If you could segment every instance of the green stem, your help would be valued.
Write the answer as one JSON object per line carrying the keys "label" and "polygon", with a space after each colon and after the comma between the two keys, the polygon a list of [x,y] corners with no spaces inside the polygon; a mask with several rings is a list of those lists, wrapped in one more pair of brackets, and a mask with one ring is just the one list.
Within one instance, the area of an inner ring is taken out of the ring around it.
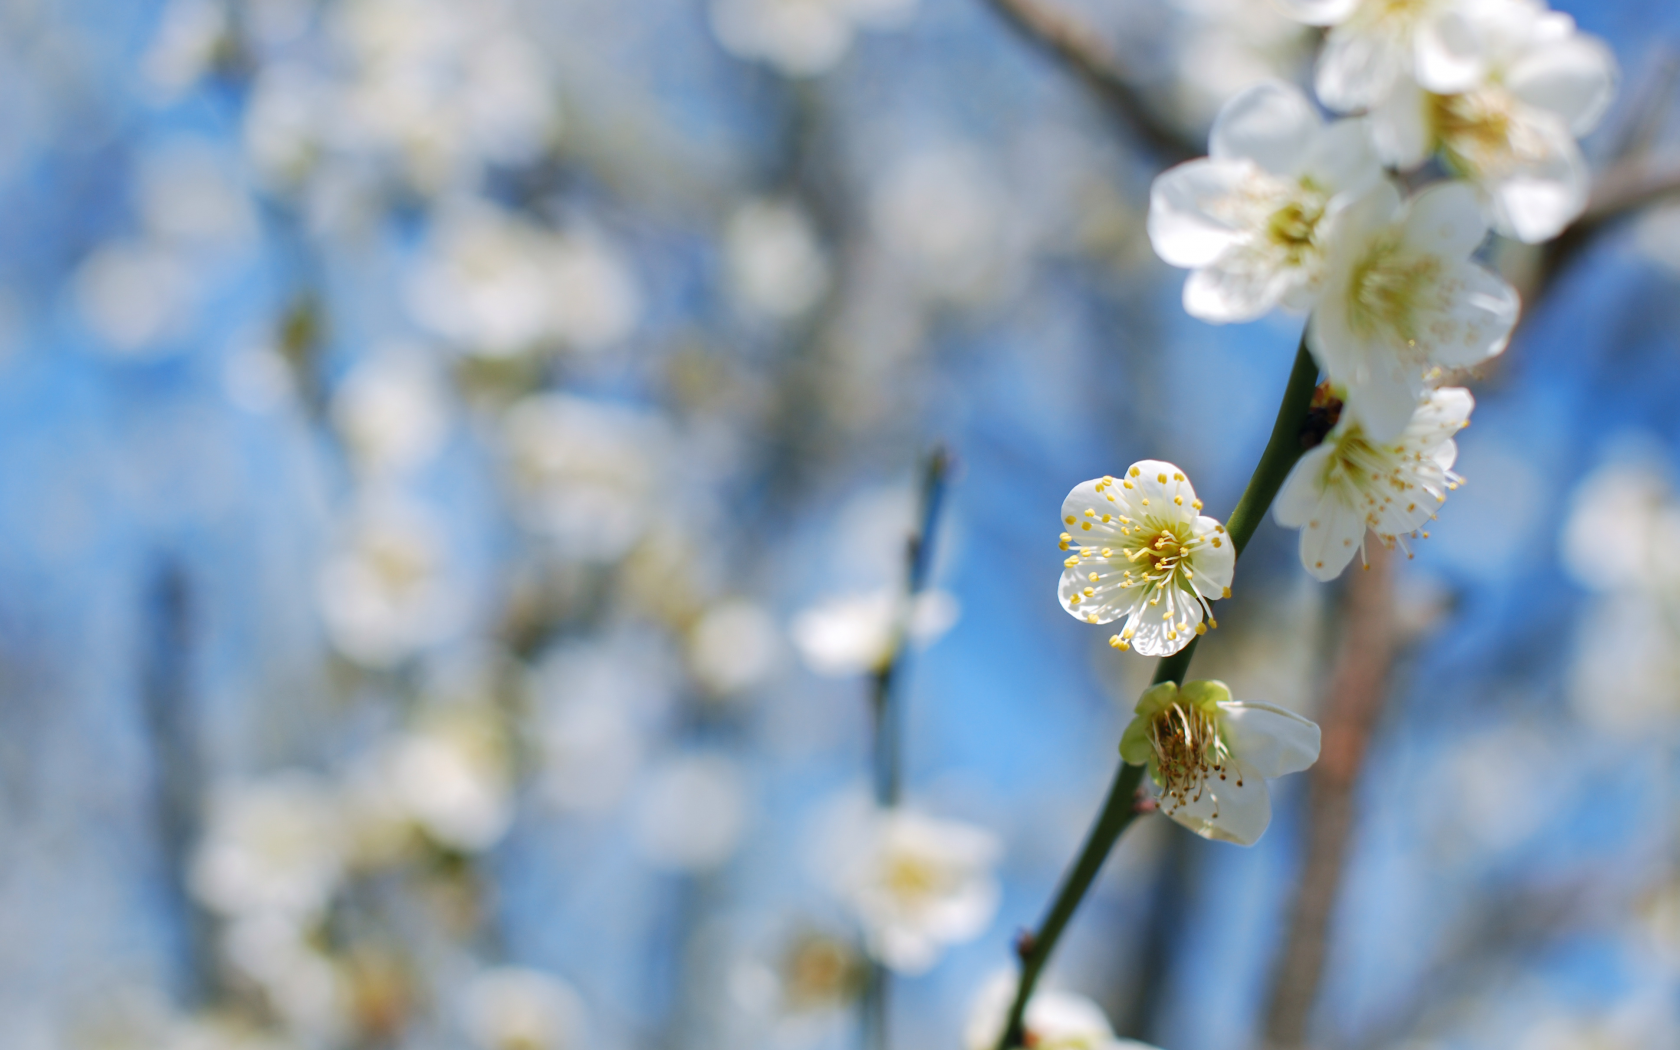
{"label": "green stem", "polygon": [[[1064,930],[1118,838],[1136,815],[1135,796],[1145,769],[1122,763],[1116,772],[1109,794],[1072,868],[1067,872],[1038,931],[1023,935],[1018,947],[1021,963],[1020,982],[996,1050],[1025,1046],[1024,1014],[1038,980]],[[1225,525],[1239,557],[1272,503],[1292,467],[1302,454],[1301,437],[1318,374],[1303,335],[1269,440],[1243,494]],[[1200,638],[1194,638],[1182,651],[1161,660],[1152,681],[1158,683],[1169,681],[1182,684]]]}

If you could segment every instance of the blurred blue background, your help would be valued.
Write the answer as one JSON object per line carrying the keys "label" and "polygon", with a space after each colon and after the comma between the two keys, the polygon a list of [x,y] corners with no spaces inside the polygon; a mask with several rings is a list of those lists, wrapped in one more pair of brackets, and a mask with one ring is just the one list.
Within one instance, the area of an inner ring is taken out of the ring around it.
{"label": "blurred blue background", "polygon": [[[1055,513],[1070,486],[1148,456],[1174,460],[1217,514],[1229,512],[1264,442],[1300,329],[1294,316],[1217,329],[1182,314],[1179,274],[1154,259],[1142,230],[1148,182],[1167,161],[980,0],[497,0],[171,0],[167,3],[8,0],[0,12],[0,1047],[825,1047],[854,1045],[858,927],[821,861],[833,811],[868,783],[867,670],[915,522],[918,464],[937,441],[956,454],[932,581],[941,594],[903,684],[908,799],[997,835],[1002,899],[984,932],[893,987],[895,1045],[958,1047],[972,998],[1042,908],[1102,797],[1131,702],[1152,669],[1056,608]],[[1358,774],[1310,1029],[1314,1047],[1564,1049],[1680,1046],[1679,574],[1596,572],[1597,554],[1639,542],[1589,513],[1622,497],[1669,521],[1680,432],[1680,214],[1659,202],[1594,231],[1528,306],[1513,347],[1472,382],[1479,411],[1460,441],[1463,487],[1412,560],[1384,566],[1395,651]],[[1175,1050],[1260,1046],[1305,862],[1308,777],[1279,782],[1274,826],[1253,850],[1204,842],[1157,818],[1128,833],[1063,945],[1052,979],[1103,1003],[1120,1031]],[[1254,2],[1065,0],[1126,61],[1147,104],[1193,145],[1223,98],[1265,74],[1305,81],[1314,38]],[[1350,584],[1317,585],[1297,569],[1293,534],[1264,523],[1196,672],[1322,719]],[[1556,4],[1617,50],[1624,89],[1587,154],[1607,166],[1641,119],[1653,157],[1676,149],[1667,108],[1680,8],[1638,0]],[[559,1034],[519,1044],[484,1019],[485,974],[539,974],[524,993]],[[1536,257],[1499,245],[1493,255],[1520,282]]]}

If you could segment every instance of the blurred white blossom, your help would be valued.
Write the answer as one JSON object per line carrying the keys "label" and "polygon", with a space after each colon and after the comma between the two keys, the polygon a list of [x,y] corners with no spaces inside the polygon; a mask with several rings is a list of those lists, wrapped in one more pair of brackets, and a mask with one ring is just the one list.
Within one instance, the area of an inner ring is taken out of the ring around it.
{"label": "blurred white blossom", "polygon": [[349,514],[341,547],[323,566],[316,584],[323,620],[334,645],[350,658],[371,666],[390,666],[450,637],[463,620],[462,596],[447,575],[444,539],[431,517],[416,504],[390,493],[369,493]]}
{"label": "blurred white blossom", "polygon": [[1165,656],[1179,651],[1217,622],[1212,617],[1211,602],[1229,596],[1235,561],[1235,549],[1220,522],[1201,514],[1202,504],[1184,474],[1174,464],[1146,459],[1132,465],[1121,480],[1108,476],[1078,484],[1063,501],[1060,549],[1068,553],[1057,592],[1064,609],[1080,621],[1102,625],[1125,617],[1124,629],[1110,640],[1112,646],[1150,656]]}
{"label": "blurred white blossom", "polygon": [[1162,813],[1204,838],[1252,846],[1269,826],[1271,807],[1267,779],[1305,770],[1319,758],[1320,730],[1313,722],[1270,704],[1235,701],[1222,681],[1191,681],[1181,687],[1169,680],[1143,692],[1121,740],[1121,755],[1128,764],[1146,766],[1158,790]]}
{"label": "blurred white blossom", "polygon": [[199,298],[200,276],[187,258],[167,242],[148,239],[110,242],[92,251],[75,273],[76,302],[91,329],[116,353],[138,357],[151,356],[177,348],[179,340],[188,333]]}
{"label": "blurred white blossom", "polygon": [[584,1005],[577,993],[565,982],[549,974],[531,969],[506,966],[487,969],[473,976],[462,993],[462,1024],[473,1046],[481,1050],[571,1050],[583,1044]]}
{"label": "blurred white blossom", "polygon": [[1010,247],[1006,196],[979,151],[971,146],[948,144],[921,149],[888,170],[872,204],[873,227],[889,250],[929,293],[963,302],[979,301],[995,290],[1004,275]]}
{"label": "blurred white blossom", "polygon": [[785,321],[803,315],[820,301],[830,282],[829,264],[807,214],[791,201],[763,199],[746,203],[732,215],[724,233],[724,249],[731,294],[743,313]]}
{"label": "blurred white blossom", "polygon": [[688,640],[690,669],[703,687],[715,695],[726,696],[742,693],[760,684],[775,669],[783,644],[777,623],[763,607],[746,599],[733,599],[711,606],[691,629]]}
{"label": "blurred white blossom", "polygon": [[389,796],[414,824],[439,844],[466,852],[479,852],[497,843],[513,819],[512,775],[507,741],[496,717],[488,709],[460,708],[430,712],[419,723],[390,741],[380,758]]}
{"label": "blurred white blossom", "polygon": [[765,60],[789,76],[813,76],[830,70],[844,57],[858,28],[896,28],[906,23],[916,10],[917,0],[711,0],[711,25],[719,44],[740,58]]}
{"label": "blurred white blossom", "polygon": [[[799,613],[791,623],[790,634],[802,658],[813,671],[826,676],[842,677],[871,672],[892,656],[894,622],[903,599],[897,591],[889,589],[827,600]],[[917,596],[910,609],[907,626],[908,640],[919,645],[928,645],[953,627],[961,610],[955,597],[941,590],[927,590]]]}
{"label": "blurred white blossom", "polygon": [[295,769],[223,788],[212,797],[205,832],[192,860],[191,883],[194,894],[210,908],[224,915],[280,913],[287,916],[310,914],[323,909],[337,886],[343,870],[344,831],[332,788],[314,775]]}
{"label": "blurred white blossom", "polygon": [[[1146,1044],[1118,1038],[1102,1008],[1087,997],[1039,985],[1027,1003],[1023,1018],[1024,1044],[1032,1050],[1151,1050]],[[1018,987],[1018,974],[1011,972],[999,972],[985,983],[970,1005],[964,1032],[964,1050],[994,1050],[1001,1035]]]}
{"label": "blurred white blossom", "polygon": [[999,902],[1000,888],[994,872],[1002,848],[993,833],[968,824],[937,819],[908,808],[881,809],[853,804],[844,800],[823,828],[825,840],[819,847],[821,860],[839,896],[853,909],[862,924],[869,953],[889,968],[908,974],[923,973],[935,963],[947,947],[978,937],[990,924]]}
{"label": "blurred white blossom", "polygon": [[377,353],[356,365],[333,394],[332,417],[355,461],[371,474],[404,473],[424,464],[441,446],[449,428],[451,411],[448,387],[435,365],[421,350],[395,349]]}
{"label": "blurred white blossom", "polygon": [[1202,127],[1231,97],[1263,81],[1274,79],[1294,80],[1311,51],[1311,36],[1299,22],[1286,17],[1270,3],[1256,3],[1251,0],[1172,0],[1179,17],[1172,35],[1176,108],[1186,123]]}

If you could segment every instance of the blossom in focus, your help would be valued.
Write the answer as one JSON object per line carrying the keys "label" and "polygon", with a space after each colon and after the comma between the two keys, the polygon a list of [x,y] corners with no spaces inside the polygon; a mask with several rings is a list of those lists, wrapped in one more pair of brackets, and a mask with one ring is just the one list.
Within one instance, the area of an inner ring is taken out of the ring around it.
{"label": "blossom in focus", "polygon": [[343,831],[330,787],[304,771],[288,771],[246,784],[230,786],[213,798],[205,834],[193,857],[189,881],[196,898],[222,915],[281,913],[289,916],[315,913],[324,908],[337,885],[343,870]]}
{"label": "blossom in focus", "polygon": [[858,28],[896,28],[913,16],[917,0],[712,0],[711,23],[716,38],[726,50],[744,59],[763,59],[789,76],[813,76],[830,70],[844,57]]}
{"label": "blossom in focus", "polygon": [[[826,676],[841,677],[872,672],[892,656],[893,629],[901,598],[892,588],[834,599],[802,611],[793,621],[789,632],[799,653],[813,671]],[[961,611],[956,599],[946,591],[930,590],[918,595],[912,605],[908,625],[909,640],[922,645],[929,644],[953,627]]]}
{"label": "blossom in focus", "polygon": [[1438,147],[1449,169],[1474,183],[1483,194],[1489,216],[1498,232],[1533,244],[1554,237],[1585,208],[1590,187],[1589,171],[1575,139],[1593,129],[1611,101],[1617,77],[1615,58],[1601,40],[1577,32],[1572,18],[1530,0],[1507,0],[1471,6],[1462,14],[1476,44],[1476,79],[1450,92],[1430,92],[1413,85],[1403,85],[1371,113],[1376,141],[1385,161],[1407,169],[1422,163]]}
{"label": "blossom in focus", "polygon": [[[1087,997],[1059,990],[1039,987],[1027,1003],[1023,1018],[1024,1044],[1034,1050],[1153,1050],[1145,1044],[1118,1038],[1101,1007]],[[1000,1037],[1016,992],[1018,977],[1013,971],[996,974],[984,985],[970,1007],[964,1035],[965,1050],[994,1050]]]}
{"label": "blossom in focus", "polygon": [[1470,367],[1503,351],[1519,314],[1519,298],[1513,287],[1469,258],[1488,232],[1473,189],[1461,180],[1433,186],[1407,201],[1385,181],[1342,211],[1326,269],[1325,288],[1307,327],[1306,342],[1332,382],[1347,389],[1347,406],[1373,442],[1398,441],[1425,392],[1425,373],[1433,369]]}
{"label": "blossom in focus", "polygon": [[471,1044],[481,1050],[561,1050],[581,1044],[584,1003],[570,985],[555,977],[536,970],[507,966],[483,970],[469,981],[463,993],[462,1022]]}
{"label": "blossom in focus", "polygon": [[1383,178],[1362,120],[1344,120],[1325,125],[1312,103],[1293,87],[1278,81],[1264,81],[1235,96],[1222,108],[1211,129],[1208,157],[1180,164],[1157,177],[1152,187],[1148,227],[1154,251],[1170,264],[1194,270],[1184,287],[1184,307],[1191,315],[1216,323],[1253,320],[1280,304],[1297,309],[1308,309],[1320,284],[1336,212]]}
{"label": "blossom in focus", "polygon": [[1358,420],[1343,416],[1319,445],[1301,457],[1283,484],[1272,511],[1282,526],[1300,529],[1300,557],[1306,570],[1320,581],[1338,577],[1357,551],[1363,553],[1367,528],[1390,548],[1426,525],[1461,479],[1452,470],[1458,450],[1453,436],[1467,424],[1474,402],[1469,392],[1459,387],[1431,391],[1418,406],[1410,423],[1393,445],[1370,441]]}
{"label": "blossom in focus", "polygon": [[930,969],[947,946],[974,939],[989,925],[999,902],[1000,888],[993,871],[1001,845],[990,832],[967,824],[935,819],[907,808],[851,812],[830,843],[834,860],[831,871],[838,893],[855,911],[861,921],[869,953],[894,971],[913,974]]}
{"label": "blossom in focus", "polygon": [[1226,684],[1216,681],[1192,681],[1181,687],[1171,681],[1152,686],[1141,695],[1121,743],[1122,758],[1131,765],[1146,765],[1157,788],[1162,813],[1204,838],[1253,846],[1268,826],[1272,810],[1266,780],[1303,770],[1317,761],[1321,732],[1315,723],[1271,704],[1234,701]]}
{"label": "blossom in focus", "polygon": [[1274,0],[1282,12],[1309,24],[1330,27],[1316,67],[1315,86],[1319,99],[1331,109],[1346,112],[1378,106],[1410,80],[1435,93],[1458,91],[1473,83],[1479,72],[1480,60],[1466,12],[1477,3],[1507,3],[1511,0],[1345,0]]}
{"label": "blossom in focus", "polygon": [[1077,485],[1063,502],[1060,546],[1067,554],[1059,590],[1061,604],[1072,615],[1094,625],[1125,618],[1127,623],[1110,644],[1148,656],[1171,656],[1212,625],[1211,602],[1229,594],[1236,552],[1221,523],[1200,513],[1202,504],[1182,471],[1170,462],[1147,460],[1133,464],[1122,479],[1103,477]]}

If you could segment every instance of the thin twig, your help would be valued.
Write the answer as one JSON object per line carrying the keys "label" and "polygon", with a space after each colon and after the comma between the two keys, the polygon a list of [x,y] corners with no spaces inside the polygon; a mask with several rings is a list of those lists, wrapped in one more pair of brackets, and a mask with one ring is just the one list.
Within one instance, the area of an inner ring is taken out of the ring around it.
{"label": "thin twig", "polygon": [[1129,79],[1112,50],[1093,29],[1068,14],[1038,0],[987,0],[991,7],[1024,37],[1063,63],[1124,120],[1139,139],[1169,165],[1202,154],[1202,146],[1169,122],[1160,117]]}

